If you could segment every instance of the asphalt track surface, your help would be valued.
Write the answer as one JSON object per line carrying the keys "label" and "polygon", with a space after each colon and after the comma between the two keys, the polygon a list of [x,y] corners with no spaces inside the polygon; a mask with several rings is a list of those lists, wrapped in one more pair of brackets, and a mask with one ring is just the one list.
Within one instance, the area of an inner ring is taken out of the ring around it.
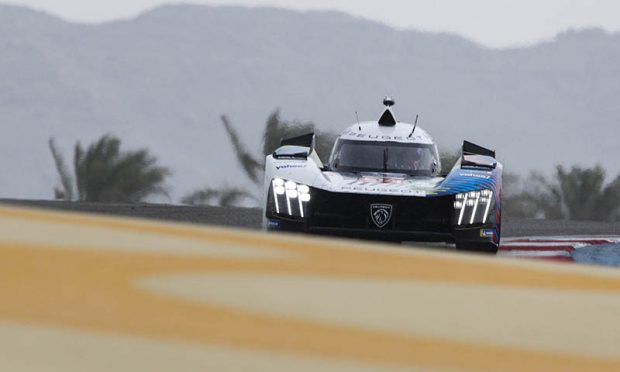
{"label": "asphalt track surface", "polygon": [[[540,259],[616,267],[620,267],[620,224],[585,221],[552,221],[505,218],[503,222],[503,239],[498,255],[511,257]],[[239,208],[203,207],[154,204],[107,204],[101,203],[49,201],[9,200],[0,199],[3,203],[76,212],[82,212],[124,216],[190,223],[214,226],[224,226],[245,229],[259,229],[261,224],[260,209]],[[452,245],[416,243],[412,245],[443,250],[454,250]],[[530,237],[526,249],[520,248],[519,238]],[[549,242],[547,237],[555,237],[556,242]],[[404,247],[410,247],[413,243],[406,243]],[[569,238],[573,241],[563,241]]]}
{"label": "asphalt track surface", "polygon": [[[250,229],[259,229],[261,224],[261,214],[259,209],[243,208],[202,207],[174,205],[148,204],[113,204],[78,202],[14,200],[6,199],[0,199],[0,203],[4,203],[43,208],[48,208],[69,211],[94,213],[156,219],[161,220],[194,223]],[[610,236],[615,235],[620,236],[620,223],[610,223],[586,221],[554,221],[513,218],[508,217],[503,218],[503,237],[548,236],[592,236],[601,235]]]}

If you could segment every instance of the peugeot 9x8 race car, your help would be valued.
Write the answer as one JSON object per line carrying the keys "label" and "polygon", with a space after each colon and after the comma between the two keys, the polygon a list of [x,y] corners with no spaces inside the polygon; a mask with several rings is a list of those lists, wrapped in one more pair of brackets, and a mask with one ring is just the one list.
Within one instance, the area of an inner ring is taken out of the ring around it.
{"label": "peugeot 9x8 race car", "polygon": [[298,232],[390,241],[422,241],[455,243],[457,249],[497,253],[501,231],[501,205],[502,165],[495,159],[495,152],[464,140],[461,157],[447,174],[442,174],[442,168],[436,144],[428,133],[416,125],[397,121],[392,111],[393,100],[388,97],[384,100],[385,110],[378,121],[356,123],[344,131],[335,142],[328,162],[323,165],[314,148],[314,133],[280,141],[282,145],[266,158],[264,193],[263,228],[268,230]]}

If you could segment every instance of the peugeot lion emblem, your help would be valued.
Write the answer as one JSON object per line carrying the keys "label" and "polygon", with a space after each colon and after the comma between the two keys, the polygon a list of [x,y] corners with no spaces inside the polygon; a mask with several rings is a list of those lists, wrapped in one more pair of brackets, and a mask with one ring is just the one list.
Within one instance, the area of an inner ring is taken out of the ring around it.
{"label": "peugeot lion emblem", "polygon": [[387,225],[390,220],[392,216],[392,209],[393,211],[392,205],[386,204],[371,204],[371,218],[374,223],[378,228],[382,228]]}

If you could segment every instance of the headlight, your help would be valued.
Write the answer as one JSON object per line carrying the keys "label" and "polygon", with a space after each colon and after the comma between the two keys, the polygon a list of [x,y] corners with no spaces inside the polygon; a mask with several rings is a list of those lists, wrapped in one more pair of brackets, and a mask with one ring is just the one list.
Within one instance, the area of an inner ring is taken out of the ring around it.
{"label": "headlight", "polygon": [[493,200],[493,191],[487,189],[483,190],[457,194],[455,197],[454,208],[457,213],[457,225],[470,225],[476,223],[486,223],[491,205]]}
{"label": "headlight", "polygon": [[306,185],[297,183],[292,181],[288,181],[278,178],[274,178],[272,181],[271,190],[273,205],[276,214],[282,214],[294,217],[299,217],[304,218],[307,214],[307,205],[311,199],[310,188]]}

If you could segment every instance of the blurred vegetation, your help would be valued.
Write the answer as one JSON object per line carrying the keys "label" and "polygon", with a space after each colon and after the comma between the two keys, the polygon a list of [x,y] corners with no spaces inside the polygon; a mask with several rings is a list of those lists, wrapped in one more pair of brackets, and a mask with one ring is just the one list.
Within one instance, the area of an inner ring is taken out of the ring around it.
{"label": "blurred vegetation", "polygon": [[558,165],[552,177],[546,177],[539,173],[533,172],[526,178],[521,178],[515,175],[509,174],[504,174],[503,205],[506,216],[519,217],[574,220],[615,221],[620,220],[620,175],[606,184],[606,172],[602,167],[584,168],[575,165],[570,170]]}
{"label": "blurred vegetation", "polygon": [[[157,159],[145,149],[134,151],[121,151],[121,140],[115,137],[106,135],[84,149],[78,141],[74,149],[72,171],[58,149],[53,138],[49,139],[49,148],[59,175],[59,185],[54,188],[55,199],[105,202],[140,202],[155,194],[168,195],[163,185],[170,173],[168,169],[157,164]],[[568,220],[620,221],[620,175],[608,182],[605,171],[601,166],[587,167],[574,166],[569,169],[558,165],[550,177],[534,171],[525,177],[508,172],[503,173],[502,206],[503,212],[507,217]],[[265,121],[259,155],[248,151],[237,132],[226,116],[220,117],[240,165],[248,179],[257,186],[254,193],[237,187],[207,187],[189,194],[182,199],[183,204],[199,205],[234,206],[250,200],[258,201],[262,190],[264,159],[275,150],[283,139],[314,132],[316,136],[316,150],[322,160],[326,162],[337,135],[317,131],[314,124],[310,122],[290,121],[281,119],[279,110],[274,110]],[[461,155],[459,150],[440,154],[444,174],[448,173]]]}
{"label": "blurred vegetation", "polygon": [[[539,172],[532,172],[526,177],[504,171],[503,175],[502,204],[502,211],[507,217],[567,220],[620,221],[620,175],[607,184],[605,170],[600,166],[589,168],[574,166],[568,169],[558,165],[551,176],[546,176]],[[461,155],[461,151],[440,152],[443,174],[447,174]]]}
{"label": "blurred vegetation", "polygon": [[[280,140],[314,132],[316,136],[315,149],[322,161],[327,161],[333,144],[338,136],[330,133],[317,131],[314,123],[286,120],[280,119],[280,113],[278,108],[270,114],[265,123],[262,138],[261,154],[257,155],[247,150],[249,148],[241,140],[237,131],[225,115],[220,118],[233,148],[239,164],[250,181],[258,186],[257,191],[262,193],[262,187],[265,157],[277,149],[282,141]],[[194,205],[234,206],[239,205],[242,201],[250,199],[258,202],[260,195],[247,192],[238,188],[220,187],[221,188],[207,187],[189,194],[182,199],[182,203]]]}
{"label": "blurred vegetation", "polygon": [[104,202],[139,202],[152,195],[157,194],[168,195],[163,185],[166,178],[170,173],[167,168],[157,165],[157,159],[145,149],[134,151],[121,151],[121,140],[110,135],[106,135],[84,149],[78,141],[74,147],[73,168],[73,175],[69,170],[63,157],[57,147],[53,138],[49,139],[49,145],[60,179],[60,186],[55,187],[54,191],[56,199]]}
{"label": "blurred vegetation", "polygon": [[[620,220],[620,175],[606,185],[605,180],[606,176],[603,167],[584,168],[575,166],[569,170],[559,165],[552,176],[545,176],[541,173],[533,172],[527,177],[522,177],[510,172],[503,172],[502,206],[504,214],[509,217],[542,218],[546,219],[615,221]],[[318,132],[312,122],[289,121],[281,119],[279,110],[274,110],[266,120],[262,138],[262,154],[258,156],[246,150],[248,147],[243,144],[236,130],[225,115],[221,118],[240,165],[248,178],[262,190],[261,186],[263,174],[265,156],[269,155],[279,146],[281,139],[288,138],[312,132],[316,132],[316,150],[320,158],[325,162],[328,158],[333,144],[337,137],[330,133]],[[237,188],[217,188],[207,187],[183,198],[183,203],[189,204],[233,206],[246,199],[260,200],[259,196]],[[461,155],[460,150],[439,153],[444,175],[450,171]]]}
{"label": "blurred vegetation", "polygon": [[450,151],[440,152],[439,156],[442,168],[442,174],[448,174],[452,168],[455,164],[461,157],[461,150],[456,150],[454,151]]}
{"label": "blurred vegetation", "polygon": [[196,191],[182,198],[181,202],[184,204],[193,205],[214,205],[226,207],[238,205],[241,202],[246,199],[251,199],[255,200],[255,195],[236,187],[227,187],[222,189],[210,188],[204,188],[206,189]]}
{"label": "blurred vegetation", "polygon": [[329,132],[323,132],[316,129],[315,124],[311,122],[287,121],[280,119],[280,114],[278,109],[271,113],[266,122],[262,140],[262,147],[263,153],[262,161],[264,164],[264,158],[272,153],[279,147],[281,140],[314,132],[316,137],[315,144],[315,149],[318,155],[323,162],[327,162],[331,152],[333,145],[338,136]]}

